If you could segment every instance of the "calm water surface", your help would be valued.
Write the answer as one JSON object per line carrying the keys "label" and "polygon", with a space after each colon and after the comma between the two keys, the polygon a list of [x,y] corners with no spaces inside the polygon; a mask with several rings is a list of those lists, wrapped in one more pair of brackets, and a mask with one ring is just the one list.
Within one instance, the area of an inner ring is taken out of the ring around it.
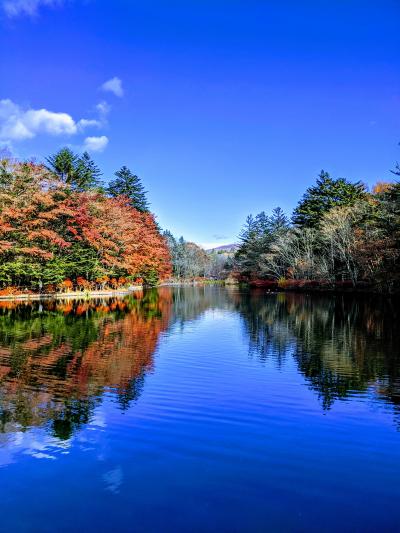
{"label": "calm water surface", "polygon": [[122,299],[18,304],[0,301],[0,531],[136,531],[141,532],[400,531],[400,369],[399,306],[395,301],[371,298],[285,294],[272,295],[213,287],[153,290]]}

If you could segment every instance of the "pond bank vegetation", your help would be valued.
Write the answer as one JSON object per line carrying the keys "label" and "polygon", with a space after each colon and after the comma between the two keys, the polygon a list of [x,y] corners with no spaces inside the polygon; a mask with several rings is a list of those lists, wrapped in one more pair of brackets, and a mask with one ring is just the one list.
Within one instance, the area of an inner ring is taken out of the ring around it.
{"label": "pond bank vegetation", "polygon": [[[241,244],[234,257],[233,273],[239,281],[276,290],[345,290],[395,292],[400,291],[400,185],[398,181],[377,183],[370,192],[362,182],[353,183],[343,178],[335,179],[322,170],[314,186],[308,188],[294,211],[290,220],[278,206],[269,216],[264,212],[248,217],[240,237]],[[397,180],[400,175],[400,166],[396,165],[393,174]]]}
{"label": "pond bank vegetation", "polygon": [[169,251],[153,214],[149,212],[145,193],[138,177],[123,166],[105,188],[100,180],[100,171],[87,153],[79,157],[66,147],[47,159],[47,165],[30,162],[19,162],[6,157],[0,161],[0,296],[33,293],[60,293],[121,290],[136,284],[154,285],[171,274]]}
{"label": "pond bank vegetation", "polygon": [[334,178],[322,170],[314,185],[308,188],[290,218],[277,206],[270,215],[264,212],[248,217],[240,236],[240,244],[227,245],[208,251],[182,237],[176,239],[170,231],[162,231],[149,209],[146,194],[140,179],[124,165],[105,186],[100,180],[101,172],[87,152],[79,156],[65,147],[42,164],[31,162],[19,162],[6,157],[0,160],[0,298],[29,297],[33,295],[110,294],[127,291],[136,286],[214,284],[245,284],[278,291],[374,291],[390,293],[400,291],[400,167],[397,163],[392,173],[394,181],[378,182],[370,191],[361,181],[353,182],[343,178]]}

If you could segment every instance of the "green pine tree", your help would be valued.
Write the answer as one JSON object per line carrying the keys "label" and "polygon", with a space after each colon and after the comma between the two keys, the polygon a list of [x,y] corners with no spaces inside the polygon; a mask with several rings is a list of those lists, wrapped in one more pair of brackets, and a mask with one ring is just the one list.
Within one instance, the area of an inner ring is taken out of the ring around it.
{"label": "green pine tree", "polygon": [[99,168],[86,150],[78,159],[76,167],[76,177],[77,187],[81,190],[85,190],[97,188],[101,187],[100,177],[102,174]]}
{"label": "green pine tree", "polygon": [[306,227],[313,228],[317,227],[324,214],[332,208],[338,206],[351,206],[358,200],[364,198],[366,194],[365,187],[361,182],[352,183],[343,178],[336,179],[332,179],[328,173],[322,170],[318,178],[315,186],[309,187],[293,213],[293,223],[300,227]]}
{"label": "green pine tree", "polygon": [[55,154],[47,158],[48,169],[55,174],[65,183],[69,185],[75,190],[82,191],[100,187],[101,183],[100,180],[101,172],[99,168],[92,159],[88,152],[84,152],[81,157],[73,152],[73,151],[66,147],[61,149]]}
{"label": "green pine tree", "polygon": [[115,173],[116,178],[110,182],[106,192],[112,197],[123,196],[127,197],[131,206],[142,212],[147,212],[149,209],[149,205],[146,196],[147,193],[144,188],[139,177],[131,172],[126,166],[124,166]]}
{"label": "green pine tree", "polygon": [[48,165],[48,169],[59,177],[64,183],[71,184],[75,178],[76,168],[78,161],[78,156],[72,152],[73,151],[66,147],[59,150],[56,154],[49,156],[46,160]]}

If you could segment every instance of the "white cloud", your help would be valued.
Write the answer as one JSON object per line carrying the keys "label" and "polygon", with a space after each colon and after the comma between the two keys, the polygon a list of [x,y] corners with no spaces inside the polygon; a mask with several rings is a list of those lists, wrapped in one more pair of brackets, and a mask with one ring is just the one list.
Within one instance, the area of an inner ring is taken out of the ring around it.
{"label": "white cloud", "polygon": [[105,149],[108,144],[109,140],[105,135],[97,137],[96,136],[86,137],[84,141],[84,149],[89,151],[96,152],[101,152]]}
{"label": "white cloud", "polygon": [[24,109],[20,106],[9,99],[4,99],[0,101],[0,139],[11,141],[21,140],[34,138],[37,134],[60,135],[73,135],[92,127],[100,128],[103,124],[105,120],[85,119],[81,119],[76,122],[69,113],[48,111],[47,109]]}
{"label": "white cloud", "polygon": [[100,116],[105,117],[110,111],[111,110],[111,106],[105,101],[101,101],[96,105],[96,109],[98,112]]}
{"label": "white cloud", "polygon": [[37,15],[39,9],[44,6],[51,7],[63,4],[63,0],[2,0],[2,7],[4,11],[8,17],[15,17],[20,15],[24,15],[33,16]]}
{"label": "white cloud", "polygon": [[0,101],[0,138],[10,140],[21,140],[35,137],[39,133],[46,133],[52,135],[72,135],[77,133],[77,125],[74,120],[69,114],[61,112],[54,112],[44,109],[29,109],[25,110],[10,100],[5,99]]}
{"label": "white cloud", "polygon": [[31,132],[44,132],[53,135],[59,135],[64,134],[71,135],[77,132],[77,128],[76,123],[69,114],[60,112],[53,112],[43,109],[35,110],[31,109],[24,113],[24,118],[25,124]]}
{"label": "white cloud", "polygon": [[122,97],[124,93],[122,86],[122,81],[119,77],[115,77],[108,80],[102,84],[101,89],[108,92],[112,92],[115,96],[120,97]]}
{"label": "white cloud", "polygon": [[102,126],[102,122],[98,120],[92,119],[80,119],[77,124],[78,127],[80,131],[84,131],[87,128],[94,127],[99,128]]}
{"label": "white cloud", "polygon": [[95,107],[98,115],[98,119],[81,119],[77,124],[80,131],[84,131],[85,129],[93,127],[96,128],[100,128],[107,125],[107,116],[111,110],[111,106],[105,101],[100,101]]}

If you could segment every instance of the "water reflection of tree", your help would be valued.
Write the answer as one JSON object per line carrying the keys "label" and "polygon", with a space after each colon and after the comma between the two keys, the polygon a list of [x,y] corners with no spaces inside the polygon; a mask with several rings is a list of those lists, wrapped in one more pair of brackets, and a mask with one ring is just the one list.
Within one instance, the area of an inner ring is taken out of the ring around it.
{"label": "water reflection of tree", "polygon": [[37,425],[47,425],[53,434],[61,438],[69,438],[76,429],[89,422],[94,409],[101,401],[105,391],[110,389],[115,393],[121,408],[126,409],[140,394],[146,372],[152,368],[152,358],[160,334],[169,325],[170,293],[150,291],[145,293],[135,293],[132,297],[121,300],[100,300],[19,304],[1,302],[0,307],[0,430],[7,431],[17,428],[21,430]]}
{"label": "water reflection of tree", "polygon": [[216,309],[239,313],[243,320],[251,352],[261,359],[274,358],[278,365],[283,365],[286,358],[293,357],[300,371],[320,397],[324,408],[329,408],[335,400],[357,392],[371,390],[379,397],[400,408],[400,379],[399,372],[400,350],[396,337],[399,318],[399,307],[394,301],[340,296],[323,297],[300,294],[267,294],[254,291],[244,292],[216,287],[189,287],[172,289],[164,288],[137,293],[126,299],[49,302],[45,304],[19,304],[0,301],[0,431],[24,430],[33,426],[45,426],[55,436],[67,440],[74,431],[90,422],[95,408],[102,402],[107,391],[111,391],[121,409],[127,409],[140,396],[147,373],[152,369],[154,352],[161,334],[176,324],[180,327],[198,318],[208,310]]}
{"label": "water reflection of tree", "polygon": [[186,323],[199,318],[206,311],[215,309],[226,310],[232,309],[232,296],[233,292],[228,289],[222,288],[218,286],[200,285],[198,286],[187,286],[175,287],[172,293],[173,308],[172,317],[173,322],[183,328]]}
{"label": "water reflection of tree", "polygon": [[300,370],[320,396],[325,408],[329,408],[336,398],[345,398],[354,391],[365,391],[374,384],[377,394],[396,405],[400,405],[400,384],[399,367],[400,350],[396,330],[399,319],[399,304],[393,300],[337,295],[332,297],[300,294],[287,294],[269,295],[253,292],[237,299],[236,307],[244,318],[245,328],[250,341],[251,350],[263,358],[273,355],[280,362],[287,354],[292,354],[296,361]]}

